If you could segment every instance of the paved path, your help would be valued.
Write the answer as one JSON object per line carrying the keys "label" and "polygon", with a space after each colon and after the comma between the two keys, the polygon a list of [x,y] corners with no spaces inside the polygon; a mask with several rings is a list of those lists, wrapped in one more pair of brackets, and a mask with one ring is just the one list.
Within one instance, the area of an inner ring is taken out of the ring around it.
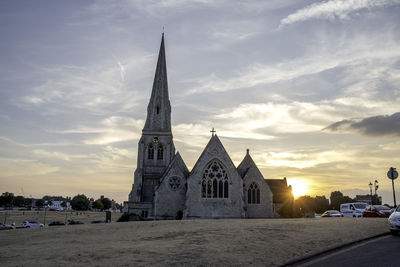
{"label": "paved path", "polygon": [[400,266],[400,259],[399,255],[400,243],[400,236],[396,236],[388,235],[390,236],[385,236],[348,248],[303,264],[300,266],[308,266],[317,267],[321,266],[325,267],[336,266],[346,267],[347,266],[351,267],[358,266],[383,266],[387,267],[394,266]]}

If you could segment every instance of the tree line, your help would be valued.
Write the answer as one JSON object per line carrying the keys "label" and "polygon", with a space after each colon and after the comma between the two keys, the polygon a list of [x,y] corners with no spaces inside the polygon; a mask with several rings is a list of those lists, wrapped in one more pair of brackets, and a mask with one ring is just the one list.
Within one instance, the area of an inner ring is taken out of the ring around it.
{"label": "tree line", "polygon": [[[281,217],[288,217],[286,218],[295,217],[304,217],[308,213],[322,213],[328,210],[340,210],[340,204],[355,202],[355,199],[348,196],[344,196],[340,191],[334,191],[330,193],[330,198],[328,199],[324,196],[318,196],[314,197],[308,196],[302,196],[294,200],[289,200],[283,204],[283,205],[278,211]],[[372,200],[373,204],[381,204],[377,195],[374,195]]]}
{"label": "tree line", "polygon": [[[27,208],[32,207],[33,203],[36,208],[42,208],[46,206],[50,206],[53,204],[53,200],[57,200],[64,201],[60,204],[63,208],[67,208],[67,202],[70,202],[72,209],[82,211],[88,210],[90,209],[101,210],[101,211],[110,209],[112,206],[112,200],[103,196],[96,200],[89,198],[83,194],[79,194],[73,197],[72,199],[68,197],[64,198],[60,196],[47,196],[47,195],[40,199],[28,198],[23,197],[25,196],[16,196],[12,193],[8,192],[4,192],[0,197],[0,207],[8,208],[19,207],[23,207]],[[120,205],[116,204],[117,208],[122,208]]]}

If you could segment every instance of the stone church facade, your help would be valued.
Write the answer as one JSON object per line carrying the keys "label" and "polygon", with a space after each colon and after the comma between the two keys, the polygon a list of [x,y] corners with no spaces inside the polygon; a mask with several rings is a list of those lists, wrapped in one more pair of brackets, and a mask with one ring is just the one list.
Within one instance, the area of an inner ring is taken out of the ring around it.
{"label": "stone church facade", "polygon": [[125,206],[132,219],[142,218],[173,219],[216,218],[264,218],[276,216],[273,200],[273,194],[268,184],[250,155],[249,149],[238,167],[235,166],[217,135],[213,132],[211,138],[191,171],[187,167],[180,154],[175,149],[171,127],[171,106],[169,101],[164,41],[163,33],[150,100],[147,109],[147,117],[138,146],[137,168],[134,173],[134,183]]}

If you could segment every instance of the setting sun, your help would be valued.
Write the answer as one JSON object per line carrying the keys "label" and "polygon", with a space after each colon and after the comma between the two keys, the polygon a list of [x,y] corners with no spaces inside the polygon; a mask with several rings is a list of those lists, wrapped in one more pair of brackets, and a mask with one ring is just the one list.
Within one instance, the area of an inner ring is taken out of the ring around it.
{"label": "setting sun", "polygon": [[306,195],[308,192],[307,182],[303,180],[295,179],[288,179],[288,184],[292,186],[292,192],[295,198],[297,198],[300,196]]}

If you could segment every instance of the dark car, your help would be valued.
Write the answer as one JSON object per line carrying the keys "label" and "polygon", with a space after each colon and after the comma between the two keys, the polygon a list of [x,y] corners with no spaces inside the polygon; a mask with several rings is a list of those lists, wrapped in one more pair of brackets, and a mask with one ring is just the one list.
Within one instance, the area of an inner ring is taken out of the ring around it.
{"label": "dark car", "polygon": [[363,217],[388,217],[391,215],[392,211],[392,209],[386,206],[382,205],[368,205],[363,212]]}
{"label": "dark car", "polygon": [[343,214],[336,210],[328,210],[324,212],[321,216],[322,217],[343,217]]}
{"label": "dark car", "polygon": [[61,226],[65,225],[65,223],[58,221],[53,221],[49,223],[48,226]]}
{"label": "dark car", "polygon": [[101,220],[94,220],[90,222],[93,224],[105,223],[105,221]]}
{"label": "dark car", "polygon": [[11,226],[5,225],[1,223],[0,224],[0,230],[10,230],[14,228]]}
{"label": "dark car", "polygon": [[72,225],[85,224],[83,222],[75,220],[68,220],[68,225]]}

